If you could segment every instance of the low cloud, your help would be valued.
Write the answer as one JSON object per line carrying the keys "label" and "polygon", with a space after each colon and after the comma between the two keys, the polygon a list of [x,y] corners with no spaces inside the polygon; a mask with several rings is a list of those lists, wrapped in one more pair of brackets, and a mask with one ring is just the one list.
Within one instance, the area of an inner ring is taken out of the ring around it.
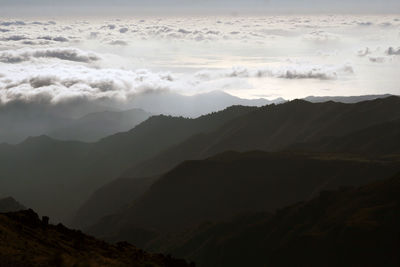
{"label": "low cloud", "polygon": [[27,102],[34,102],[38,99],[46,99],[49,103],[54,104],[80,99],[85,99],[88,101],[107,101],[114,103],[127,101],[138,93],[142,93],[148,90],[167,90],[174,86],[174,80],[169,73],[154,73],[147,70],[128,71],[116,69],[96,69],[87,67],[82,65],[76,66],[57,64],[57,67],[44,65],[33,66],[19,65],[10,65],[5,71],[0,79],[0,102],[4,105],[10,102],[20,101]]}
{"label": "low cloud", "polygon": [[61,36],[56,37],[46,36],[40,36],[42,37],[38,37],[37,39],[42,40],[54,41],[59,42],[66,42],[70,41],[66,38]]}
{"label": "low cloud", "polygon": [[340,37],[339,35],[323,31],[315,31],[303,36],[303,39],[307,41],[317,42],[318,43],[335,42],[340,41]]}
{"label": "low cloud", "polygon": [[112,41],[108,44],[113,45],[125,46],[129,44],[125,41],[121,40],[114,40],[116,41]]}
{"label": "low cloud", "polygon": [[358,22],[357,25],[362,26],[370,26],[374,25],[374,23],[369,21],[365,21],[367,22]]}
{"label": "low cloud", "polygon": [[375,63],[383,63],[385,62],[385,58],[383,57],[369,57],[369,61]]}
{"label": "low cloud", "polygon": [[357,54],[359,57],[364,57],[372,53],[371,52],[371,51],[368,47],[362,50],[359,50]]}
{"label": "low cloud", "polygon": [[215,71],[201,71],[196,73],[195,76],[201,79],[206,80],[221,78],[231,78],[235,77],[242,78],[259,78],[268,77],[286,79],[307,79],[330,80],[337,79],[340,74],[346,75],[354,73],[353,68],[349,65],[336,66],[326,65],[303,65],[299,64],[297,65],[293,65],[277,67],[264,68],[252,69],[240,67],[232,68],[231,70]]}
{"label": "low cloud", "polygon": [[0,39],[0,40],[5,41],[19,41],[29,39],[29,38],[23,35],[13,35],[11,36],[5,37]]}
{"label": "low cloud", "polygon": [[0,52],[0,62],[7,63],[18,63],[31,60],[34,58],[52,58],[69,61],[81,62],[88,63],[100,60],[101,58],[100,56],[94,53],[90,52],[86,52],[78,49],[72,48],[49,48],[47,49],[29,49],[9,50]]}
{"label": "low cloud", "polygon": [[17,26],[22,26],[27,24],[23,21],[3,21],[5,22],[0,22],[0,25],[3,26],[12,26],[16,25]]}
{"label": "low cloud", "polygon": [[392,47],[389,47],[387,51],[387,54],[390,55],[400,55],[400,47],[396,49]]}

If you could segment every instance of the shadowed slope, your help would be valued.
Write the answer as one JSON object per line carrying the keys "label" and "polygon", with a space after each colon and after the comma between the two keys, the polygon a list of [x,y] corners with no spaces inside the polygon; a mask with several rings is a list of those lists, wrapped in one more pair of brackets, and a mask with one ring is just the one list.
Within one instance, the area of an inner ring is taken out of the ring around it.
{"label": "shadowed slope", "polygon": [[41,221],[36,213],[31,210],[10,213],[0,213],[0,265],[5,266],[116,266],[188,266],[185,261],[173,259],[159,254],[150,254],[138,249],[127,243],[120,243],[116,245],[109,244],[86,235],[79,231],[70,230],[61,225],[49,225],[45,219]]}
{"label": "shadowed slope", "polygon": [[340,186],[364,184],[378,178],[384,178],[392,175],[400,169],[399,162],[389,162],[324,154],[303,154],[269,153],[260,151],[243,153],[227,152],[205,160],[184,162],[164,175],[152,185],[144,195],[118,214],[104,218],[90,229],[91,233],[112,240],[124,240],[128,238],[139,245],[143,245],[130,232],[142,228],[152,231],[165,232],[177,231],[208,220],[220,220],[242,212],[272,211],[289,204],[312,197],[322,190],[336,188]]}
{"label": "shadowed slope", "polygon": [[239,217],[223,223],[209,223],[177,236],[170,236],[152,243],[153,249],[161,250],[186,259],[196,260],[197,266],[218,267],[227,266],[231,267],[240,266],[344,266],[400,266],[400,228],[400,174],[392,178],[355,189],[343,189],[339,191],[324,191],[317,197],[307,202],[299,203],[277,211],[275,215],[263,213]]}

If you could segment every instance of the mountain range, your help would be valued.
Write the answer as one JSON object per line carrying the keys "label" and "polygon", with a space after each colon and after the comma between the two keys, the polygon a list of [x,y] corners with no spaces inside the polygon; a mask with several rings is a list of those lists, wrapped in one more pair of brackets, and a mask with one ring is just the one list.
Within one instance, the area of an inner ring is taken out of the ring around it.
{"label": "mountain range", "polygon": [[351,104],[346,104],[334,102],[312,103],[302,100],[296,100],[281,104],[261,107],[248,114],[233,119],[216,130],[207,134],[200,134],[192,137],[161,153],[149,160],[133,166],[124,173],[124,177],[136,177],[151,176],[163,173],[186,159],[202,159],[228,150],[243,151],[257,150],[274,151],[289,149],[292,144],[316,142],[328,138],[339,138],[376,125],[400,119],[400,97],[391,96],[387,98]]}
{"label": "mountain range", "polygon": [[[74,126],[64,125],[65,141],[55,139],[46,135],[31,137],[16,145],[0,143],[0,195],[10,195],[33,208],[43,215],[50,215],[54,222],[62,221],[104,240],[115,242],[129,241],[140,247],[186,259],[202,266],[336,266],[341,265],[360,266],[396,266],[399,231],[395,226],[398,220],[398,184],[400,168],[400,100],[396,95],[359,102],[352,98],[352,103],[329,102],[312,103],[303,99],[258,107],[234,106],[195,118],[174,117],[163,115],[151,116],[140,109],[127,112],[127,119],[119,112],[94,113],[85,117]],[[40,221],[32,210],[0,215],[2,240],[12,240],[14,249],[7,251],[5,243],[0,244],[0,260],[7,263],[7,253],[15,255],[10,263],[17,265],[25,261],[32,265],[49,264],[49,260],[72,262],[87,260],[89,265],[132,265],[146,258],[156,266],[174,262],[173,258],[148,254],[139,259],[135,256],[138,250],[124,243],[127,253],[119,251],[122,245],[110,245],[64,227],[49,225],[47,216]],[[97,141],[87,142],[68,140],[67,136],[76,133],[85,137],[85,127],[95,135],[99,120],[113,128],[121,121],[128,123],[141,112],[143,121],[128,131],[112,134]],[[0,202],[6,211],[26,209],[11,198]],[[52,242],[65,246],[62,253],[57,248],[47,248]],[[77,242],[69,240],[87,240],[77,247]],[[362,258],[365,251],[369,254]]]}
{"label": "mountain range", "polygon": [[131,165],[152,157],[163,150],[197,133],[212,131],[233,118],[254,110],[256,107],[247,107],[235,106],[221,111],[193,119],[160,115],[151,117],[131,130],[106,137],[97,142],[89,143],[74,141],[60,141],[46,136],[32,137],[17,145],[0,144],[0,184],[3,194],[13,196],[25,203],[27,203],[41,214],[49,215],[56,220],[63,219],[74,212],[83,201],[88,198],[89,194],[104,184],[111,181],[118,176]]}
{"label": "mountain range", "polygon": [[250,100],[236,97],[223,92],[215,91],[189,96],[179,94],[168,91],[151,91],[138,94],[129,103],[90,103],[83,101],[79,102],[54,104],[17,102],[4,104],[0,102],[0,123],[2,127],[0,134],[0,142],[19,143],[30,136],[46,135],[63,140],[86,141],[93,142],[112,134],[129,130],[152,115],[169,115],[193,118],[222,110],[232,105],[255,106],[261,106],[273,103],[281,103],[286,101],[280,98],[273,100],[260,99]]}
{"label": "mountain range", "polygon": [[[185,160],[203,159],[228,150],[244,151],[259,150],[272,151],[287,150],[294,144],[319,142],[324,139],[341,138],[380,124],[390,123],[400,119],[399,97],[392,96],[385,98],[351,104],[346,104],[334,102],[312,103],[302,100],[296,100],[277,105],[273,104],[261,107],[233,106],[222,111],[209,114],[193,119],[160,115],[151,117],[129,131],[112,135],[93,143],[73,141],[60,141],[46,136],[32,137],[17,145],[0,144],[0,184],[4,194],[13,196],[30,205],[41,214],[47,214],[56,220],[65,219],[77,211],[80,206],[86,207],[84,202],[97,189],[119,177],[132,178],[141,178],[159,176]],[[85,224],[79,222],[87,213],[80,208],[72,224],[79,227]],[[396,148],[396,144],[387,140],[388,150]],[[394,133],[390,138],[396,138],[396,125],[391,123]]]}
{"label": "mountain range", "polygon": [[[2,127],[0,134],[0,143],[5,142],[14,144],[19,143],[30,136],[48,135],[56,139],[93,142],[112,134],[129,130],[152,115],[168,115],[195,118],[213,112],[222,110],[232,105],[253,106],[260,106],[283,103],[287,101],[281,98],[269,100],[263,98],[255,99],[244,99],[236,97],[221,91],[214,91],[188,96],[168,91],[149,91],[138,94],[132,99],[126,103],[88,103],[84,101],[71,103],[62,103],[56,104],[15,102],[5,104],[0,102],[0,123]],[[318,97],[310,96],[304,99],[310,102],[320,102],[333,101],[347,103],[351,103],[387,97],[391,95],[368,95],[364,96],[336,97]]]}

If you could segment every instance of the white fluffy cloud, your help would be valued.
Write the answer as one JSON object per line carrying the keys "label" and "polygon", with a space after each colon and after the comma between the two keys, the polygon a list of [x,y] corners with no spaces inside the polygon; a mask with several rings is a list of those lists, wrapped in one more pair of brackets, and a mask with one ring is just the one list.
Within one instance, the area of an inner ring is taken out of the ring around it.
{"label": "white fluffy cloud", "polygon": [[[141,90],[176,90],[190,94],[200,91],[215,90],[255,90],[250,93],[239,95],[245,97],[270,93],[287,98],[299,97],[304,87],[314,86],[312,93],[323,87],[325,93],[340,94],[349,91],[335,89],[345,86],[357,88],[361,95],[368,86],[379,86],[370,81],[376,75],[387,84],[380,84],[379,88],[389,88],[391,93],[398,87],[395,83],[397,76],[391,75],[398,61],[399,48],[384,49],[397,42],[400,20],[392,16],[293,16],[246,17],[234,16],[210,17],[178,17],[105,19],[101,20],[63,19],[52,22],[46,19],[32,21],[10,20],[0,22],[0,94],[3,102],[15,99],[33,99],[35,95],[47,95],[51,102],[57,103],[63,99],[81,98],[94,99],[128,99]],[[378,61],[386,71],[376,70]],[[277,89],[291,91],[284,96]],[[375,87],[366,93],[378,93]],[[164,71],[170,71],[174,75],[163,75]],[[358,48],[370,47],[357,52]],[[266,90],[277,90],[273,92],[263,92]],[[301,83],[292,82],[301,79]],[[287,58],[294,60],[288,63]],[[231,66],[244,66],[235,68]]]}
{"label": "white fluffy cloud", "polygon": [[389,47],[387,51],[387,54],[390,55],[400,55],[400,47],[396,49],[397,48]]}
{"label": "white fluffy cloud", "polygon": [[114,69],[97,69],[84,66],[75,66],[60,64],[48,65],[28,66],[30,65],[20,66],[15,65],[7,67],[7,71],[0,76],[0,99],[3,104],[10,102],[17,101],[30,102],[45,98],[52,104],[77,99],[85,99],[89,101],[101,100],[118,101],[127,101],[136,94],[148,90],[166,90],[173,87],[173,80],[169,74],[165,73],[153,73],[147,70],[129,71]]}
{"label": "white fluffy cloud", "polygon": [[0,82],[0,101],[3,105],[17,101],[27,102],[45,101],[51,104],[57,104],[62,102],[79,100],[108,102],[111,106],[117,106],[122,103],[126,104],[138,94],[148,91],[172,91],[181,92],[190,88],[203,88],[202,84],[226,78],[230,79],[230,84],[235,84],[239,80],[249,78],[301,79],[334,80],[342,76],[353,74],[353,68],[349,65],[322,65],[298,63],[275,66],[268,66],[255,68],[239,67],[228,69],[198,71],[192,74],[181,75],[168,72],[156,72],[144,69],[134,70],[128,70],[100,67],[90,64],[102,58],[97,54],[73,48],[48,48],[46,49],[20,49],[13,51],[4,51],[0,53]]}
{"label": "white fluffy cloud", "polygon": [[233,77],[244,78],[258,78],[269,77],[285,79],[307,79],[330,80],[337,79],[339,75],[348,75],[354,72],[353,68],[349,65],[335,66],[337,65],[323,65],[301,64],[294,64],[292,65],[288,65],[276,67],[268,67],[252,69],[241,67],[236,67],[229,70],[215,71],[200,71],[195,74],[195,76],[202,79],[233,78]]}
{"label": "white fluffy cloud", "polygon": [[45,49],[27,49],[9,50],[0,52],[0,62],[7,63],[18,63],[31,60],[34,58],[53,58],[62,60],[71,61],[90,63],[101,59],[101,57],[95,53],[91,52],[86,52],[79,49],[73,48],[49,48]]}
{"label": "white fluffy cloud", "polygon": [[340,37],[338,34],[334,34],[320,30],[318,31],[314,31],[307,34],[303,36],[304,40],[308,41],[319,42],[317,43],[335,42],[340,41]]}

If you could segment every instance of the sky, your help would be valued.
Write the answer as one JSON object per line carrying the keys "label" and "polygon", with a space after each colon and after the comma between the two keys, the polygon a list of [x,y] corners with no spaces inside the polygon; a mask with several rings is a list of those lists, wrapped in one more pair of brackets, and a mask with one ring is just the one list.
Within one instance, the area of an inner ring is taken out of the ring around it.
{"label": "sky", "polygon": [[0,13],[4,15],[59,15],[82,14],[102,15],[117,14],[121,15],[138,14],[153,14],[161,15],[172,14],[176,15],[189,14],[279,14],[308,13],[321,14],[343,13],[347,14],[352,13],[390,13],[392,14],[400,12],[400,1],[396,0],[338,0],[334,1],[330,0],[204,0],[200,1],[190,0],[115,0],[111,1],[107,0],[0,0],[1,9]]}

